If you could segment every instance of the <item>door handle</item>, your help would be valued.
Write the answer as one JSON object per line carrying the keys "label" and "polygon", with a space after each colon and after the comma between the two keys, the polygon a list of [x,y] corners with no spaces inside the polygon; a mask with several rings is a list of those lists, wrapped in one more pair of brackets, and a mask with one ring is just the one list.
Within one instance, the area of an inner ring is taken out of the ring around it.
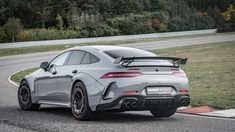
{"label": "door handle", "polygon": [[77,73],[77,70],[73,70],[72,72],[73,74]]}

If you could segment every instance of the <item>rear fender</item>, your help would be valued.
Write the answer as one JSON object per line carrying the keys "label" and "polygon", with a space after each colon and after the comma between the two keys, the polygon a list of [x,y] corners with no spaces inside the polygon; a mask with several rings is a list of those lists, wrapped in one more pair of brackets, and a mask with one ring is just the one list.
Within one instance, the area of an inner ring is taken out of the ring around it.
{"label": "rear fender", "polygon": [[99,103],[102,93],[102,92],[104,88],[104,86],[98,82],[91,76],[85,73],[79,73],[73,77],[72,82],[73,85],[71,85],[70,93],[71,93],[69,97],[71,100],[72,91],[73,87],[76,82],[81,81],[85,86],[88,96],[89,105],[92,111],[94,111],[96,107]]}

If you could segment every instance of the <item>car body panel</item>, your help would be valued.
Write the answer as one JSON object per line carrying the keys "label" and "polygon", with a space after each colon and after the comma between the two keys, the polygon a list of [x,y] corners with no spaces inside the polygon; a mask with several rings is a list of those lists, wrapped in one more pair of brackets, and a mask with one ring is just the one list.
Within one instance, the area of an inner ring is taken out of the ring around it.
{"label": "car body panel", "polygon": [[[32,98],[32,103],[48,104],[61,105],[70,107],[71,95],[72,89],[74,84],[78,81],[82,82],[86,88],[88,96],[89,105],[92,111],[97,110],[97,107],[103,104],[110,104],[116,102],[115,106],[107,109],[114,109],[119,108],[122,106],[117,106],[120,102],[120,98],[128,96],[139,96],[148,98],[153,96],[162,98],[166,96],[170,98],[175,98],[182,95],[182,97],[186,94],[178,92],[181,89],[189,89],[189,84],[188,80],[186,76],[177,76],[173,75],[173,70],[177,70],[183,72],[180,68],[164,67],[144,67],[126,68],[118,64],[114,64],[115,59],[105,53],[104,51],[109,50],[135,50],[135,52],[146,52],[141,50],[132,48],[113,46],[84,46],[82,47],[76,47],[63,51],[62,53],[75,51],[77,50],[92,54],[99,58],[99,61],[91,64],[67,65],[57,66],[53,66],[53,68],[46,70],[40,69],[28,75],[24,78],[28,83],[31,90]],[[146,87],[171,87],[175,90],[169,95],[146,95]],[[101,78],[105,73],[114,72],[121,72],[139,72],[143,73],[139,76],[126,78]],[[156,60],[152,61],[148,60],[134,62],[129,65],[153,65],[157,64],[164,65],[173,65],[168,61]],[[138,91],[129,95],[125,93],[129,91]],[[149,53],[150,57],[154,54]],[[69,54],[68,58],[71,56]],[[54,74],[55,70],[57,72]],[[185,95],[188,96],[188,93]]]}
{"label": "car body panel", "polygon": [[[103,100],[99,103],[107,103],[111,102],[116,99],[120,96],[122,96],[125,91],[131,91],[135,90],[139,92],[135,95],[147,95],[142,93],[146,93],[145,90],[146,87],[151,86],[170,86],[176,88],[176,90],[183,89],[188,89],[189,85],[188,86],[188,81],[184,79],[179,77],[175,77],[171,75],[158,75],[156,78],[156,75],[142,75],[142,76],[127,79],[123,78],[119,79],[114,79],[106,80],[108,79],[101,81],[103,84],[103,85],[107,86],[111,83],[109,82],[115,82],[116,87],[112,89],[110,89],[110,95],[106,95],[111,99],[107,100]],[[178,94],[178,91],[176,91],[177,93],[175,94]],[[172,81],[173,80],[175,81]]]}

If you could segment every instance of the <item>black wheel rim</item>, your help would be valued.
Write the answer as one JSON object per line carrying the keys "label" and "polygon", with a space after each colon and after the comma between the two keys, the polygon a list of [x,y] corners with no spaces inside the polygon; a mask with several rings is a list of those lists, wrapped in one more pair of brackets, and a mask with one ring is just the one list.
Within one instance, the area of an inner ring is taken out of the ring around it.
{"label": "black wheel rim", "polygon": [[73,107],[75,114],[79,115],[80,114],[81,114],[84,108],[84,94],[82,90],[80,89],[82,88],[77,88],[79,89],[76,89],[73,95]]}
{"label": "black wheel rim", "polygon": [[29,102],[30,95],[29,91],[27,87],[23,86],[20,90],[19,95],[19,99],[20,97],[21,102],[25,104]]}

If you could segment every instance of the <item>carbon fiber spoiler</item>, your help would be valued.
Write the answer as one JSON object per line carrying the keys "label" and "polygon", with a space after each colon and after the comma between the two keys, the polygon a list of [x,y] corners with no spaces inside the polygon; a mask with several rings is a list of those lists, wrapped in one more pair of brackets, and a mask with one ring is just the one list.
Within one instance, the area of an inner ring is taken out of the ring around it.
{"label": "carbon fiber spoiler", "polygon": [[[174,67],[179,68],[180,65],[185,65],[187,62],[187,58],[183,58],[171,57],[161,57],[155,56],[157,57],[120,57],[116,59],[115,58],[114,64],[120,64],[125,67]],[[167,60],[172,61],[172,64],[174,65],[139,65],[129,66],[130,64],[136,60],[146,60],[144,59],[149,60]]]}

